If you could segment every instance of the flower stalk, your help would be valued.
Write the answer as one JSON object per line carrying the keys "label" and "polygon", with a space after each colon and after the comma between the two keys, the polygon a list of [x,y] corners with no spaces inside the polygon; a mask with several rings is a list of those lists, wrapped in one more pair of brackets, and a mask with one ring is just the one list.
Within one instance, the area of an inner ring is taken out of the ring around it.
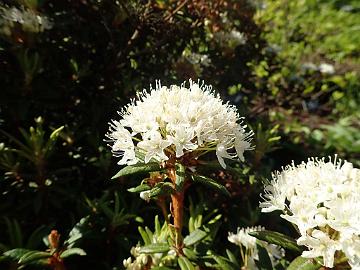
{"label": "flower stalk", "polygon": [[182,236],[183,218],[183,207],[184,193],[185,192],[181,191],[175,193],[171,195],[172,205],[173,221],[173,225],[175,229],[175,247],[178,254],[182,254],[183,242]]}
{"label": "flower stalk", "polygon": [[[172,194],[171,195],[171,211],[173,219],[173,223],[172,225],[175,230],[175,239],[173,239],[175,243],[175,248],[178,254],[182,254],[183,240],[182,236],[183,218],[183,211],[184,205],[183,207],[184,199],[184,186],[181,186],[180,190],[178,190]],[[177,179],[176,170],[175,164],[169,160],[168,164],[169,168],[168,171],[168,175],[172,182],[175,190],[177,189],[177,185],[176,183]]]}

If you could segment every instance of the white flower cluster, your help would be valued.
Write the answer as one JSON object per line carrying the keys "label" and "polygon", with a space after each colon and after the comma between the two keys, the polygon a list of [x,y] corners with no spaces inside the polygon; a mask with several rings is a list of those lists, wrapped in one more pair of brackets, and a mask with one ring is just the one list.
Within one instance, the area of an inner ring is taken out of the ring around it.
{"label": "white flower cluster", "polygon": [[275,245],[262,241],[258,240],[254,237],[248,234],[251,232],[258,231],[262,231],[266,229],[261,226],[253,226],[255,227],[238,228],[236,234],[232,233],[229,233],[228,239],[230,242],[235,244],[242,248],[243,246],[245,249],[245,253],[241,248],[241,254],[244,265],[246,269],[251,270],[257,270],[258,268],[256,265],[255,261],[259,261],[259,257],[258,253],[257,244],[261,244],[267,251],[270,258],[273,266],[275,266],[278,260],[285,255],[285,251],[281,248]]}
{"label": "white flower cluster", "polygon": [[188,50],[184,50],[182,54],[183,57],[192,64],[194,65],[198,65],[199,64],[202,66],[207,67],[211,65],[211,60],[207,54],[202,54],[186,51]]}
{"label": "white flower cluster", "polygon": [[[133,260],[132,257],[123,260],[123,264],[126,270],[141,270],[145,268],[145,266],[149,267],[153,267],[157,266],[161,267],[164,266],[164,263],[169,263],[173,262],[176,257],[176,253],[174,249],[169,250],[166,254],[161,253],[145,254],[140,252],[141,246],[131,247],[130,253],[134,258]],[[156,238],[155,236],[152,243],[157,243]]]}
{"label": "white flower cluster", "polygon": [[322,63],[318,65],[318,66],[313,63],[305,63],[302,65],[302,69],[307,70],[314,71],[318,71],[323,74],[327,74],[331,75],[335,73],[335,68],[333,65],[326,63]]}
{"label": "white flower cluster", "polygon": [[110,130],[107,136],[110,140],[113,153],[122,157],[118,164],[135,164],[143,161],[147,163],[151,160],[162,162],[167,160],[170,156],[179,158],[189,153],[195,158],[210,151],[215,151],[220,164],[225,168],[224,158],[244,160],[243,152],[252,149],[250,142],[253,133],[245,131],[246,126],[241,124],[242,122],[234,106],[224,104],[220,97],[213,92],[211,86],[203,85],[190,80],[188,89],[184,82],[181,86],[171,85],[170,87],[162,86],[157,81],[155,90],[151,88],[150,92],[144,91],[138,95],[138,99],[133,101],[121,111],[122,120],[118,121],[113,120],[110,124]]}
{"label": "white flower cluster", "polygon": [[[323,257],[323,266],[330,267],[347,258],[348,262],[353,269],[360,269],[360,170],[355,168],[348,162],[337,161],[335,156],[334,161],[314,158],[309,159],[307,163],[303,163],[297,166],[293,164],[274,174],[271,184],[265,187],[265,201],[259,204],[263,212],[270,212],[276,210],[281,210],[285,213],[280,216],[296,225],[301,235],[297,241],[299,245],[304,245],[310,249],[303,252],[302,256],[308,258]],[[346,258],[341,255],[345,254]]]}
{"label": "white flower cluster", "polygon": [[234,29],[229,32],[221,31],[220,31],[214,34],[214,38],[221,46],[233,48],[237,47],[237,46],[246,44],[247,40],[246,35],[245,37],[244,33],[238,31]]}
{"label": "white flower cluster", "polygon": [[5,35],[10,36],[14,27],[19,24],[24,32],[28,32],[37,33],[42,32],[47,29],[51,29],[53,25],[47,17],[40,15],[34,11],[30,9],[26,9],[23,7],[19,9],[15,7],[6,7],[2,6],[4,7],[0,7],[0,31]]}
{"label": "white flower cluster", "polygon": [[147,264],[149,260],[148,255],[139,253],[140,247],[138,246],[136,247],[132,247],[130,251],[131,255],[136,258],[133,261],[131,257],[127,258],[129,259],[124,259],[123,262],[125,269],[130,270],[141,270]]}

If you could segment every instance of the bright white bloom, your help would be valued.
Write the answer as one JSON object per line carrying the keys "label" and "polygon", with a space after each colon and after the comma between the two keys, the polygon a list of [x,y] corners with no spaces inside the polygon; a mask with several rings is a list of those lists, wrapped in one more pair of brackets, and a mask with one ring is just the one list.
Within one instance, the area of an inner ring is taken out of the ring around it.
{"label": "bright white bloom", "polygon": [[333,74],[335,73],[335,69],[333,65],[325,63],[321,63],[319,66],[319,70],[321,73],[328,74]]}
{"label": "bright white bloom", "polygon": [[28,32],[37,33],[45,31],[43,30],[51,29],[53,24],[48,18],[37,13],[33,10],[24,8],[19,9],[15,7],[0,7],[0,31],[7,35],[11,35],[11,29],[15,27],[17,23],[20,25],[23,31]]}
{"label": "bright white bloom", "polygon": [[345,254],[349,260],[348,262],[352,268],[353,269],[360,270],[360,236],[351,235],[343,235],[340,239],[341,244],[342,242],[342,250]]}
{"label": "bright white bloom", "polygon": [[148,255],[140,253],[140,246],[135,246],[137,247],[132,247],[130,251],[131,255],[136,258],[133,261],[131,257],[127,258],[129,259],[124,259],[123,262],[125,269],[130,270],[141,270],[147,264],[149,259],[148,256]]}
{"label": "bright white bloom", "polygon": [[283,249],[275,245],[266,243],[266,242],[258,240],[254,237],[248,234],[251,232],[258,231],[262,231],[266,229],[261,226],[253,226],[255,227],[238,228],[236,234],[232,233],[229,233],[228,240],[232,243],[237,244],[241,249],[242,247],[246,250],[241,252],[243,262],[246,269],[254,270],[258,269],[255,262],[259,260],[257,245],[258,244],[264,247],[267,251],[270,258],[274,267],[276,264],[278,259],[282,258],[285,254]]}
{"label": "bright white bloom", "polygon": [[308,251],[303,251],[302,257],[309,258],[323,257],[324,266],[329,267],[333,267],[334,261],[334,255],[337,250],[340,250],[341,246],[339,242],[335,240],[330,239],[329,235],[319,230],[313,230],[311,235],[305,235],[299,238],[297,241],[298,244],[307,246],[310,250]]}
{"label": "bright white bloom", "polygon": [[110,124],[110,131],[107,135],[111,142],[112,151],[121,158],[119,164],[133,164],[139,162],[147,163],[151,160],[159,162],[167,161],[170,157],[178,159],[188,155],[195,159],[206,152],[215,151],[220,164],[225,168],[224,159],[237,159],[244,160],[243,154],[245,150],[253,149],[250,143],[253,133],[245,130],[246,128],[238,114],[235,107],[223,102],[214,92],[210,86],[204,85],[189,80],[188,88],[185,83],[180,86],[172,85],[170,87],[162,86],[157,81],[155,90],[151,88],[150,92],[144,91],[138,95],[138,100],[134,100],[123,109],[120,114],[123,118],[119,121],[113,120]]}
{"label": "bright white bloom", "polygon": [[[148,254],[140,253],[141,247],[139,244],[136,246],[131,248],[130,252],[132,256],[127,259],[124,259],[123,262],[125,269],[130,270],[134,270],[151,269],[156,266],[165,266],[167,263],[172,264],[176,258],[177,255],[175,250],[171,249],[165,253],[156,253]],[[165,223],[162,227],[167,229],[161,229],[160,233],[154,233],[152,237],[149,238],[151,244],[162,243],[167,243],[167,239],[169,238],[169,231],[167,227]]]}
{"label": "bright white bloom", "polygon": [[297,166],[293,164],[284,168],[282,172],[274,172],[272,182],[265,189],[264,202],[259,203],[263,213],[278,210],[283,210],[281,217],[296,225],[301,235],[297,244],[307,246],[309,250],[303,252],[303,256],[309,258],[322,257],[326,267],[333,267],[334,262],[337,256],[342,256],[337,250],[342,251],[346,256],[350,265],[355,269],[360,266],[360,241],[360,170],[353,167],[352,163],[335,159],[333,161],[329,160],[313,158]]}
{"label": "bright white bloom", "polygon": [[140,193],[140,198],[146,201],[147,202],[149,202],[151,198],[150,195],[150,191],[143,191],[141,192]]}
{"label": "bright white bloom", "polygon": [[234,29],[233,29],[229,32],[221,31],[214,34],[214,37],[217,42],[222,46],[227,47],[234,48],[240,45],[244,45],[247,41],[245,34]]}
{"label": "bright white bloom", "polygon": [[203,70],[203,67],[209,67],[211,64],[211,60],[207,54],[201,54],[192,52],[186,49],[185,49],[182,54],[182,57],[185,59],[194,66],[198,67],[200,72]]}
{"label": "bright white bloom", "polygon": [[255,249],[256,247],[256,240],[258,240],[254,237],[249,235],[250,232],[260,231],[264,231],[265,229],[264,227],[260,226],[253,226],[255,227],[239,228],[238,227],[237,232],[236,234],[232,233],[229,233],[228,239],[230,242],[235,244],[239,246],[243,246],[247,249]]}

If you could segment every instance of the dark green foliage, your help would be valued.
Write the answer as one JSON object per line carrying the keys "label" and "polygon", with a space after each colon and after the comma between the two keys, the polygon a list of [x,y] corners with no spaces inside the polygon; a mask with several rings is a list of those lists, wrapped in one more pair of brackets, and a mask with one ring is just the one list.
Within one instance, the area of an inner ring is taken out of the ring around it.
{"label": "dark green foliage", "polygon": [[[229,232],[240,226],[263,224],[266,228],[297,237],[275,214],[260,218],[258,203],[263,183],[270,173],[293,160],[297,162],[309,156],[325,156],[336,153],[360,166],[360,132],[359,35],[355,34],[360,21],[358,2],[341,0],[269,1],[229,0],[225,1],[111,0],[54,1],[40,0],[4,0],[1,5],[29,7],[52,20],[53,27],[40,33],[29,33],[18,27],[9,35],[4,34],[0,23],[0,269],[15,269],[19,266],[31,269],[43,269],[51,256],[47,237],[55,228],[61,234],[59,255],[68,269],[123,269],[122,261],[130,256],[130,249],[139,243],[145,253],[168,251],[173,243],[153,243],[152,236],[173,233],[165,224],[165,218],[153,200],[147,204],[136,194],[147,190],[150,198],[160,198],[184,187],[188,196],[185,200],[184,255],[157,269],[193,269],[197,263],[203,268],[240,269],[243,264],[238,249],[226,240]],[[193,179],[186,179],[185,169],[178,163],[176,188],[166,181],[156,185],[149,180],[161,169],[157,163],[119,168],[108,147],[105,136],[110,119],[118,117],[117,112],[143,89],[161,79],[164,84],[179,83],[189,78],[200,78],[213,85],[225,100],[235,105],[255,134],[255,150],[248,153],[244,163],[232,162],[225,170],[209,156]],[[295,249],[294,242],[276,235],[262,235],[260,239]],[[297,258],[288,269],[319,269],[312,261]],[[322,72],[319,66],[323,63],[332,64],[334,72]],[[156,215],[154,232],[150,230]],[[290,253],[285,260],[293,260]]]}
{"label": "dark green foliage", "polygon": [[269,231],[263,230],[265,231],[260,231],[250,232],[249,234],[252,236],[256,237],[257,239],[265,241],[271,244],[274,244],[282,247],[286,249],[293,250],[299,252],[303,250],[297,245],[295,240],[287,236],[277,232]]}
{"label": "dark green foliage", "polygon": [[316,262],[316,261],[311,259],[303,258],[299,256],[291,263],[287,269],[292,270],[316,270],[321,268],[321,265],[317,263]]}

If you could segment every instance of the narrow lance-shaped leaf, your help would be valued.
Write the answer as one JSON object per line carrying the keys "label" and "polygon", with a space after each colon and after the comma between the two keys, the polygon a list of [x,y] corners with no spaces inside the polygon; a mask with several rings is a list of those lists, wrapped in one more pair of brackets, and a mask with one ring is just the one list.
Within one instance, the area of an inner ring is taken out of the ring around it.
{"label": "narrow lance-shaped leaf", "polygon": [[226,252],[229,259],[235,266],[236,264],[236,267],[240,269],[240,266],[238,262],[236,257],[230,250],[226,249]]}
{"label": "narrow lance-shaped leaf", "polygon": [[172,184],[173,183],[165,182],[161,182],[157,184],[152,189],[147,192],[149,192],[148,197],[151,198],[158,197],[156,196],[170,194],[174,191]]}
{"label": "narrow lance-shaped leaf", "polygon": [[128,191],[133,193],[137,193],[149,190],[152,188],[149,185],[145,184],[141,184],[141,185],[131,188],[128,189]]}
{"label": "narrow lance-shaped leaf", "polygon": [[139,225],[138,230],[143,240],[145,245],[149,245],[151,244],[151,240],[149,236],[145,230],[141,227]]}
{"label": "narrow lance-shaped leaf", "polygon": [[65,244],[70,248],[77,244],[77,242],[81,239],[86,235],[89,234],[88,224],[90,219],[90,216],[87,216],[83,218],[77,223],[75,225],[71,230],[70,232],[67,240],[65,240],[64,244]]}
{"label": "narrow lance-shaped leaf", "polygon": [[42,259],[51,257],[51,254],[47,252],[37,251],[31,251],[25,254],[18,260],[18,264],[29,264],[33,262],[38,261]]}
{"label": "narrow lance-shaped leaf", "polygon": [[185,246],[190,246],[195,244],[199,242],[207,236],[207,233],[199,229],[196,229],[184,238],[184,242]]}
{"label": "narrow lance-shaped leaf", "polygon": [[257,243],[257,248],[258,252],[259,260],[256,260],[255,263],[258,269],[261,270],[268,270],[273,269],[272,265],[271,260],[267,251],[262,245],[258,244]]}
{"label": "narrow lance-shaped leaf", "polygon": [[113,179],[118,178],[118,177],[130,175],[135,174],[145,173],[149,172],[160,171],[161,169],[159,163],[153,162],[149,162],[151,163],[143,164],[144,163],[132,165],[127,166],[122,169],[115,175],[110,179]]}
{"label": "narrow lance-shaped leaf", "polygon": [[260,231],[250,232],[249,234],[254,237],[260,240],[266,241],[266,242],[280,246],[286,249],[292,250],[294,251],[301,252],[302,250],[297,244],[295,240],[290,237],[283,234],[277,232],[264,230],[265,231]]}
{"label": "narrow lance-shaped leaf", "polygon": [[220,267],[220,269],[225,270],[235,270],[237,269],[235,265],[233,265],[230,261],[223,257],[222,256],[214,255],[214,259]]}
{"label": "narrow lance-shaped leaf", "polygon": [[140,253],[150,254],[157,253],[161,253],[168,252],[170,249],[169,245],[166,243],[154,243],[140,248]]}
{"label": "narrow lance-shaped leaf", "polygon": [[189,248],[184,247],[183,250],[184,255],[191,260],[192,260],[196,261],[198,258],[198,257],[197,253],[193,250]]}
{"label": "narrow lance-shaped leaf", "polygon": [[191,178],[194,182],[197,182],[203,184],[220,192],[227,196],[231,196],[227,189],[222,185],[216,181],[210,178],[204,176],[196,175],[192,175]]}
{"label": "narrow lance-shaped leaf", "polygon": [[3,253],[4,256],[18,261],[21,257],[27,253],[31,252],[31,250],[27,249],[20,248],[16,248],[16,249],[9,250]]}
{"label": "narrow lance-shaped leaf", "polygon": [[181,256],[179,257],[178,258],[178,263],[180,267],[181,270],[195,270],[195,268],[192,264],[186,257]]}
{"label": "narrow lance-shaped leaf", "polygon": [[292,261],[288,267],[287,270],[317,270],[321,268],[322,266],[314,260],[313,259],[305,258],[299,256]]}
{"label": "narrow lance-shaped leaf", "polygon": [[45,148],[45,152],[47,155],[52,151],[55,144],[60,134],[60,133],[64,128],[64,126],[62,126],[52,132],[49,138],[49,139],[46,144]]}
{"label": "narrow lance-shaped leaf", "polygon": [[61,253],[60,258],[64,258],[74,255],[85,256],[86,254],[86,253],[83,249],[79,248],[71,248],[69,249],[68,249]]}

